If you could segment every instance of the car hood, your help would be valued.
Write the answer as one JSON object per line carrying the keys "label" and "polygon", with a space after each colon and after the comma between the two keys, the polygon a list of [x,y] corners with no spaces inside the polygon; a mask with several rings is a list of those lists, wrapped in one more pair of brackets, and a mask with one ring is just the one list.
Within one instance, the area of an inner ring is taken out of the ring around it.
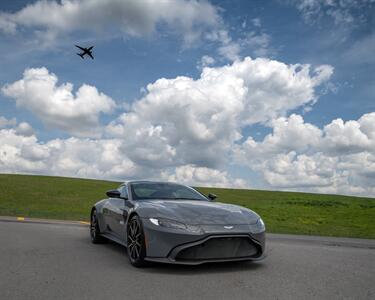
{"label": "car hood", "polygon": [[215,202],[188,200],[139,200],[137,203],[137,209],[142,217],[153,218],[164,218],[171,219],[182,222],[186,224],[197,225],[226,224],[236,225],[245,224],[252,224],[256,223],[259,217],[256,213],[246,208],[240,206]]}

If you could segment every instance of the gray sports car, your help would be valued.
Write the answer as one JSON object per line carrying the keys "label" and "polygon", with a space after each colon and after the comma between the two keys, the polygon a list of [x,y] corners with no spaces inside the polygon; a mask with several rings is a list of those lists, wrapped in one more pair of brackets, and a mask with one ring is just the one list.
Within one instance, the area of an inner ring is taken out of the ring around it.
{"label": "gray sports car", "polygon": [[205,196],[193,188],[179,184],[162,182],[140,181],[132,181],[121,184],[119,188],[106,193],[108,198],[97,202],[91,210],[91,218],[90,235],[93,243],[100,243],[109,239],[127,247],[128,256],[131,264],[137,267],[143,266],[149,261],[180,264],[199,264],[209,262],[249,260],[257,260],[262,259],[265,248],[265,226],[259,215],[249,209],[234,205],[214,202],[216,196],[212,194]]}

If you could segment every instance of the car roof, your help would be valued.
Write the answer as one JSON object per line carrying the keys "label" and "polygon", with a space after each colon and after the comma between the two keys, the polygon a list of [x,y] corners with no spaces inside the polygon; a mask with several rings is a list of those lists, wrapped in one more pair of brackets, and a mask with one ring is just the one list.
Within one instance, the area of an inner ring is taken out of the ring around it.
{"label": "car roof", "polygon": [[145,180],[129,180],[131,181],[126,181],[122,183],[122,185],[136,183],[160,183],[177,184],[182,185],[184,184],[180,184],[175,182],[161,181]]}

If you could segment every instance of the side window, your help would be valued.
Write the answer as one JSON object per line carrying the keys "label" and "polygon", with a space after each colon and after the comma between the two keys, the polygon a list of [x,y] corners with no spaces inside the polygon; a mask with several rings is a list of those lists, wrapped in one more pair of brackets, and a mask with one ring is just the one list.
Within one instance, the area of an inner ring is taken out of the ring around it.
{"label": "side window", "polygon": [[121,194],[121,198],[122,197],[128,198],[128,192],[127,185],[123,185],[121,186],[120,186],[119,190]]}

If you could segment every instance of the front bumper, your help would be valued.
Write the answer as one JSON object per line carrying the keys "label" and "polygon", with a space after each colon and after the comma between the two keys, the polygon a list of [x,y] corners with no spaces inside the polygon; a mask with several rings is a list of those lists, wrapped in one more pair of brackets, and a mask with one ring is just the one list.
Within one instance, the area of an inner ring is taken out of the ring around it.
{"label": "front bumper", "polygon": [[196,265],[208,262],[240,261],[247,260],[259,260],[264,258],[265,244],[265,232],[255,234],[250,232],[250,225],[235,225],[230,229],[225,229],[223,225],[207,225],[201,226],[201,232],[189,232],[158,226],[153,224],[147,219],[143,219],[143,226],[145,234],[146,244],[146,260],[167,263]]}

